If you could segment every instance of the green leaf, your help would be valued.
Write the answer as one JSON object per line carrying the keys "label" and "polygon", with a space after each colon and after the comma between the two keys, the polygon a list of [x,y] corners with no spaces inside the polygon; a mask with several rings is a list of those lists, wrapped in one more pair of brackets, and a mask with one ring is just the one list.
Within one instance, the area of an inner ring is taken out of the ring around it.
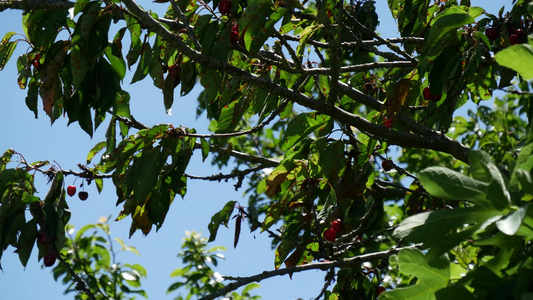
{"label": "green leaf", "polygon": [[515,71],[519,73],[525,80],[529,80],[533,79],[533,47],[528,44],[516,44],[518,45],[513,45],[502,50],[495,54],[495,58],[496,62],[502,66],[506,67]]}
{"label": "green leaf", "polygon": [[222,132],[228,131],[229,128],[232,127],[237,124],[237,120],[235,120],[236,115],[235,117],[236,106],[238,107],[239,101],[238,100],[234,101],[233,101],[227,105],[226,105],[221,109],[217,125],[217,131]]}
{"label": "green leaf", "polygon": [[157,146],[151,149],[142,151],[140,156],[134,158],[133,164],[127,175],[131,172],[133,173],[133,189],[135,198],[139,201],[145,201],[148,196],[157,183],[158,177],[161,172],[161,169],[166,159],[162,154],[161,150],[161,146]]}
{"label": "green leaf", "polygon": [[432,44],[441,37],[448,32],[453,29],[475,22],[475,19],[469,15],[466,11],[457,6],[453,6],[446,9],[438,15],[432,20],[429,34],[427,42],[427,46]]}
{"label": "green leaf", "polygon": [[100,15],[92,27],[89,37],[90,42],[87,46],[87,55],[94,58],[102,56],[103,51],[107,48],[109,43],[108,38],[108,34],[110,29],[110,25],[112,20],[112,15],[108,13]]}
{"label": "green leaf", "polygon": [[140,61],[138,65],[135,73],[130,84],[132,84],[145,78],[149,72],[150,66],[152,62],[152,53],[151,48],[149,43],[144,43],[142,46],[142,55]]}
{"label": "green leaf", "polygon": [[141,26],[136,18],[127,14],[123,17],[125,18],[127,24],[127,28],[130,32],[131,43],[130,48],[126,56],[127,62],[128,67],[131,67],[136,62],[140,55],[142,50],[142,43],[140,38],[142,29]]}
{"label": "green leaf", "polygon": [[283,239],[276,249],[275,252],[275,269],[278,269],[285,260],[289,253],[296,247],[296,242],[295,244],[293,240],[287,239]]}
{"label": "green leaf", "polygon": [[414,285],[404,288],[395,288],[394,290],[386,292],[379,299],[407,299],[414,300],[418,299],[422,300],[431,299],[435,299],[435,293],[439,290],[446,287],[450,280],[450,262],[447,255],[442,255],[430,261],[421,251],[413,249],[402,249],[398,255],[398,263],[400,272],[407,275],[416,276],[418,280]]}
{"label": "green leaf", "polygon": [[202,158],[202,162],[204,162],[207,157],[208,157],[210,149],[209,144],[205,138],[201,138],[200,141],[201,139]]}
{"label": "green leaf", "polygon": [[315,24],[316,25],[306,26],[303,30],[303,31],[299,33],[300,37],[299,46],[298,44],[297,50],[296,52],[298,57],[302,57],[305,49],[307,45],[307,41],[311,38],[313,34],[323,28],[323,25]]}
{"label": "green leaf", "polygon": [[32,219],[26,223],[21,228],[17,246],[17,251],[20,261],[25,268],[29,259],[37,237],[37,219]]}
{"label": "green leaf", "polygon": [[194,87],[196,83],[197,75],[197,73],[195,65],[192,61],[187,61],[182,64],[181,69],[181,90],[180,94],[182,97],[188,94]]}
{"label": "green leaf", "polygon": [[519,229],[523,222],[526,215],[527,206],[522,206],[517,210],[511,213],[502,219],[496,222],[496,224],[499,230],[508,235],[514,235]]}
{"label": "green leaf", "polygon": [[70,61],[71,69],[73,84],[76,89],[80,89],[89,69],[89,64],[87,60],[86,56],[80,48],[80,47],[76,45],[72,47],[70,55]]}
{"label": "green leaf", "polygon": [[455,171],[441,167],[430,167],[419,173],[419,180],[426,191],[433,196],[449,200],[466,200],[481,204],[487,205],[486,197],[486,193],[488,186],[486,183],[476,180]]}
{"label": "green leaf", "polygon": [[78,0],[75,2],[74,9],[74,16],[75,16],[84,9],[86,5],[91,1],[89,0]]}
{"label": "green leaf", "polygon": [[211,242],[215,240],[219,226],[222,225],[228,227],[228,222],[235,207],[235,205],[236,201],[230,201],[226,203],[227,204],[223,207],[224,208],[212,216],[211,221],[208,226],[209,232],[210,232],[210,236],[207,242]]}
{"label": "green leaf", "polygon": [[501,211],[495,209],[489,210],[483,210],[477,207],[471,207],[467,208],[458,208],[451,210],[441,210],[419,213],[409,217],[402,222],[394,231],[394,236],[398,238],[404,238],[415,243],[424,243],[424,247],[434,247],[433,253],[440,254],[450,249],[477,231],[485,228],[491,224],[499,220],[503,214]]}
{"label": "green leaf", "polygon": [[319,114],[315,112],[308,113],[302,113],[298,115],[290,121],[284,134],[280,142],[282,147],[282,149],[286,150],[290,148],[313,132],[317,129],[325,125],[329,121],[330,117],[326,115]]}
{"label": "green leaf", "polygon": [[11,56],[15,49],[18,42],[16,41],[12,42],[8,41],[10,40],[12,36],[16,34],[15,32],[8,32],[4,37],[0,43],[0,71],[4,68],[6,64],[9,60]]}
{"label": "green leaf", "polygon": [[120,53],[118,49],[118,47],[114,42],[112,45],[105,48],[104,52],[112,67],[114,71],[118,76],[121,80],[123,80],[125,76],[126,72],[126,64]]}
{"label": "green leaf", "polygon": [[90,164],[94,156],[99,152],[106,146],[106,142],[104,141],[102,141],[95,145],[89,152],[87,156],[87,164]]}

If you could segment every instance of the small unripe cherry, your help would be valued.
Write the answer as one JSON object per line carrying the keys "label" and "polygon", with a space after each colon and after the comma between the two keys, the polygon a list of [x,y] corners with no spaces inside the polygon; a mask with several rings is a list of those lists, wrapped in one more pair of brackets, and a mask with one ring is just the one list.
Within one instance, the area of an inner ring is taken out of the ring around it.
{"label": "small unripe cherry", "polygon": [[76,193],[76,186],[72,185],[69,185],[67,188],[67,194],[71,197],[75,195]]}
{"label": "small unripe cherry", "polygon": [[55,253],[56,252],[50,252],[46,254],[43,259],[43,262],[46,267],[50,267],[54,265],[56,261],[57,257]]}
{"label": "small unripe cherry", "polygon": [[80,191],[78,194],[79,199],[83,201],[85,201],[88,197],[88,192],[84,191]]}
{"label": "small unripe cherry", "polygon": [[335,230],[331,228],[330,228],[326,230],[325,230],[323,234],[324,239],[325,239],[330,242],[334,242],[336,238],[337,234]]}
{"label": "small unripe cherry", "polygon": [[382,167],[385,171],[389,171],[393,169],[394,168],[394,164],[391,160],[387,159],[382,162]]}
{"label": "small unripe cherry", "polygon": [[333,221],[332,224],[331,228],[337,233],[342,231],[344,229],[344,225],[341,219],[337,219]]}

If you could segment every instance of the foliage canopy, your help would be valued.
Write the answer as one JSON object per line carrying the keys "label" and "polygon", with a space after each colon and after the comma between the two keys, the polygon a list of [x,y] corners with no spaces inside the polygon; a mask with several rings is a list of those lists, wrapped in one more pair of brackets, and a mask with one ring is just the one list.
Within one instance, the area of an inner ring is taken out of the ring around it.
{"label": "foliage canopy", "polygon": [[[533,6],[527,1],[516,1],[510,11],[492,15],[466,1],[439,1],[387,0],[398,27],[399,37],[385,38],[377,34],[378,17],[374,1],[217,0],[211,1],[160,0],[152,5],[169,5],[163,17],[144,9],[132,0],[79,1],[0,2],[0,9],[23,9],[24,39],[9,31],[0,42],[0,71],[22,40],[30,46],[17,60],[18,86],[27,90],[26,105],[38,117],[40,106],[52,123],[63,115],[91,136],[99,126],[107,126],[105,140],[91,148],[79,172],[61,169],[47,161],[27,162],[13,149],[6,150],[0,162],[0,254],[9,247],[15,248],[24,267],[37,241],[39,258],[47,265],[59,259],[53,274],[81,299],[120,299],[147,294],[139,288],[146,272],[141,265],[116,264],[106,222],[86,226],[74,236],[68,234],[70,214],[66,200],[65,175],[96,183],[99,191],[109,184],[116,189],[117,205],[123,208],[117,220],[131,219],[130,236],[139,230],[146,235],[164,225],[166,215],[175,198],[186,194],[188,180],[197,179],[186,173],[192,155],[211,156],[214,166],[233,168],[232,173],[201,178],[205,180],[237,179],[236,189],[245,185],[248,202],[244,207],[234,200],[220,204],[220,211],[211,217],[208,242],[216,241],[217,229],[235,219],[235,247],[243,228],[269,233],[275,250],[275,269],[251,277],[222,279],[214,270],[221,248],[206,249],[206,241],[193,232],[186,238],[181,256],[187,266],[172,273],[178,280],[168,291],[185,291],[187,298],[213,299],[224,295],[233,299],[257,299],[249,294],[258,280],[315,269],[324,270],[325,283],[317,299],[370,299],[378,297],[380,286],[388,288],[380,299],[473,299],[490,297],[522,299],[533,296],[533,206],[533,144],[531,138],[533,58]],[[203,87],[197,103],[197,116],[210,120],[210,134],[171,124],[143,124],[130,109],[130,95],[122,86],[128,72],[132,72],[132,83],[146,80],[162,91],[161,100],[166,113],[170,113],[176,96],[187,96],[196,85]],[[40,172],[50,178],[50,189],[44,198],[37,197],[33,179]],[[467,103],[475,103],[466,115],[453,114]],[[122,250],[136,252],[119,239]],[[399,154],[389,154],[392,146],[398,146]],[[496,90],[501,91],[502,98],[493,97]],[[489,100],[495,108],[482,105]],[[234,290],[246,286],[240,295]]]}

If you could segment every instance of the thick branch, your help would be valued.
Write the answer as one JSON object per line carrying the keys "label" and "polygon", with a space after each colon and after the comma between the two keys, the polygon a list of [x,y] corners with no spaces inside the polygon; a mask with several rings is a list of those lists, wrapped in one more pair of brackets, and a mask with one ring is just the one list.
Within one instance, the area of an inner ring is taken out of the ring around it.
{"label": "thick branch", "polygon": [[230,277],[225,277],[238,281],[228,284],[223,288],[211,294],[199,299],[202,300],[209,300],[226,294],[252,282],[259,282],[265,279],[277,276],[281,276],[309,270],[318,269],[324,270],[339,267],[343,267],[356,266],[364,262],[386,258],[404,249],[418,248],[421,245],[413,245],[399,248],[394,248],[384,251],[360,255],[350,258],[333,261],[312,263],[293,267],[280,269],[269,271],[265,271],[259,274],[247,277],[238,277],[234,278]]}
{"label": "thick branch", "polygon": [[24,0],[20,1],[0,1],[0,12],[7,9],[30,10],[39,10],[43,9],[56,10],[67,10],[74,7],[74,2],[59,0],[39,1],[41,0]]}

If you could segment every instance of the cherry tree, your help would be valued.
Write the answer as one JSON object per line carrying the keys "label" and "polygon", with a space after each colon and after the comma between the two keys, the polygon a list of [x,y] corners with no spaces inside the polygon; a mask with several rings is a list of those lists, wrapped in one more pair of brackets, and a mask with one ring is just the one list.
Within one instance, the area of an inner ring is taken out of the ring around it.
{"label": "cherry tree", "polygon": [[[167,290],[200,299],[257,299],[250,292],[260,280],[312,270],[323,270],[324,286],[317,289],[317,299],[417,299],[450,298],[471,299],[479,297],[531,298],[533,278],[532,244],[533,209],[528,206],[533,197],[533,146],[530,133],[533,51],[528,34],[533,31],[532,10],[528,1],[515,1],[513,8],[493,15],[467,1],[428,1],[394,0],[386,1],[398,27],[399,37],[384,37],[375,32],[379,21],[374,1],[305,1],[237,0],[207,1],[159,0],[147,5],[169,7],[164,15],[158,15],[132,0],[76,1],[0,1],[0,9],[22,9],[24,33],[8,32],[0,42],[0,70],[8,63],[15,48],[26,42],[28,50],[16,59],[19,86],[27,91],[26,104],[36,117],[49,118],[52,123],[63,115],[91,137],[100,126],[106,126],[105,140],[88,149],[87,161],[79,163],[79,170],[64,169],[45,159],[31,164],[13,149],[5,149],[0,164],[0,253],[14,247],[25,267],[37,243],[33,257],[54,268],[54,278],[63,280],[78,299],[127,299],[145,295],[140,279],[147,275],[142,265],[114,264],[108,223],[90,224],[71,236],[67,195],[91,201],[64,180],[72,176],[103,189],[116,189],[116,204],[122,208],[118,221],[130,223],[129,237],[138,232],[148,235],[162,227],[174,198],[186,195],[188,180],[235,181],[235,188],[245,191],[248,203],[230,201],[219,203],[220,210],[210,218],[208,240],[192,232],[185,240],[181,257],[187,266],[172,273],[178,280]],[[274,268],[250,277],[220,277],[215,271],[221,248],[206,245],[215,242],[219,228],[233,222],[235,248],[243,233],[256,230],[269,235],[275,248]],[[122,83],[130,71],[132,82],[151,81],[161,92],[162,114],[173,110],[175,98],[188,95],[194,87],[202,86],[197,105],[197,115],[210,121],[209,133],[171,124],[147,124],[130,109],[130,95]],[[187,172],[191,156],[212,157],[213,165],[233,171],[200,178]],[[49,192],[42,198],[35,192],[35,175],[48,176]],[[468,103],[474,106],[461,116],[454,112]],[[122,250],[136,252],[121,240]],[[480,104],[491,101],[494,109]]]}

